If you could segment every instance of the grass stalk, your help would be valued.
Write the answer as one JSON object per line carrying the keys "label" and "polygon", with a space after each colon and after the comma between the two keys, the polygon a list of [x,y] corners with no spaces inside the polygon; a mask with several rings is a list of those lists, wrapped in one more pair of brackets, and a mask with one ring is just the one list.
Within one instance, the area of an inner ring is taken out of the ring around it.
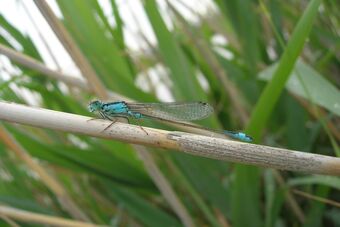
{"label": "grass stalk", "polygon": [[35,223],[44,225],[55,226],[74,227],[78,226],[89,227],[97,227],[102,226],[104,225],[99,225],[83,222],[70,220],[62,218],[45,215],[39,214],[18,209],[14,208],[8,206],[0,205],[0,215],[12,219],[20,221],[24,221],[26,223]]}
{"label": "grass stalk", "polygon": [[39,108],[34,108],[12,103],[0,102],[0,119],[6,121],[29,125],[36,127],[46,128],[74,133],[78,133],[101,138],[118,140],[123,142],[151,146],[161,148],[178,150],[193,155],[234,162],[278,169],[303,172],[311,174],[317,174],[340,175],[340,158],[331,157],[327,156],[273,147],[233,141],[231,140],[175,131],[169,131],[152,128],[137,126],[118,122],[107,130],[102,131],[113,122],[101,119],[93,119],[88,117],[45,109]]}

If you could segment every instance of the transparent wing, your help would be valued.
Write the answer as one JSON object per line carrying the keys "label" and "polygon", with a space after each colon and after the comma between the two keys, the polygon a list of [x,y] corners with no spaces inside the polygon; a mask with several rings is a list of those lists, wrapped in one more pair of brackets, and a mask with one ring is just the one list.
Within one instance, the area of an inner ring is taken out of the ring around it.
{"label": "transparent wing", "polygon": [[140,113],[147,116],[164,119],[168,120],[181,121],[188,121],[199,120],[207,117],[213,112],[213,108],[207,103],[201,102],[170,102],[166,103],[127,103],[127,105],[131,111]]}

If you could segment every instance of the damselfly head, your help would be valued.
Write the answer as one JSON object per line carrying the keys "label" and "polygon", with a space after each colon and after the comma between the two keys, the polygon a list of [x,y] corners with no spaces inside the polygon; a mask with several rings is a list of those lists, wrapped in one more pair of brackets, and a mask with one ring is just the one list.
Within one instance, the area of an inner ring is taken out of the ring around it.
{"label": "damselfly head", "polygon": [[96,101],[92,101],[88,106],[88,108],[90,112],[98,111],[101,107],[102,106],[102,102],[98,100],[94,100]]}

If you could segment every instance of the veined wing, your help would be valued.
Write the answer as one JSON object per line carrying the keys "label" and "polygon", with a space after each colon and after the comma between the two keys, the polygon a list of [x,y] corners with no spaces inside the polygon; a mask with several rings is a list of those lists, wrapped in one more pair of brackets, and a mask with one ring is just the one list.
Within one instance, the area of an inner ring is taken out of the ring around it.
{"label": "veined wing", "polygon": [[207,103],[201,102],[168,102],[166,103],[126,103],[129,109],[134,112],[138,112],[144,115],[152,117],[160,118],[168,120],[179,121],[190,121],[199,120],[208,117],[213,112],[213,108]]}

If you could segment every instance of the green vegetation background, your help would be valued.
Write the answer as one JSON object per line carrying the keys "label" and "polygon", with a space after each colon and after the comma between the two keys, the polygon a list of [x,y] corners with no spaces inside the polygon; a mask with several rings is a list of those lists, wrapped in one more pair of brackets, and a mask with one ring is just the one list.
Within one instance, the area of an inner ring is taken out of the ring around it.
{"label": "green vegetation background", "polygon": [[[212,128],[241,129],[254,136],[256,143],[339,157],[337,143],[339,132],[330,128],[330,123],[339,129],[340,103],[339,87],[340,81],[339,55],[340,5],[337,1],[265,1],[214,1],[217,10],[212,10],[206,15],[198,15],[199,23],[188,22],[170,3],[167,8],[173,27],[168,27],[155,0],[145,0],[144,9],[159,45],[154,46],[145,40],[146,50],[137,53],[127,49],[123,29],[124,25],[115,1],[111,0],[116,26],[112,28],[97,1],[79,1],[57,0],[63,16],[62,22],[107,88],[126,97],[142,102],[157,101],[156,90],[149,77],[150,69],[160,64],[166,67],[168,73],[158,78],[170,91],[176,101],[199,100],[210,102],[216,109],[215,116],[200,123]],[[198,226],[223,226],[223,220],[234,226],[321,226],[327,224],[340,225],[340,209],[296,194],[289,198],[286,192],[297,189],[313,195],[339,201],[340,180],[332,177],[308,176],[300,173],[282,172],[271,170],[196,157],[172,151],[150,149],[158,164]],[[67,188],[68,192],[94,223],[121,226],[130,226],[138,223],[144,226],[181,226],[181,223],[144,169],[143,164],[129,144],[17,125],[4,124],[17,141]],[[59,206],[55,197],[23,163],[13,156],[6,146],[0,143],[0,202],[14,207],[55,216],[70,218]],[[28,104],[20,91],[24,90],[32,93],[42,107],[55,110],[85,115],[89,115],[86,109],[87,103],[95,98],[84,91],[69,89],[29,68],[13,63],[19,70],[11,72],[11,79],[1,81],[1,99],[12,102]],[[13,48],[20,46],[20,51],[38,60],[44,61],[31,39],[14,27],[0,13],[0,43]],[[214,44],[211,40],[217,33],[229,40],[226,45]],[[295,209],[289,207],[289,199],[293,200],[302,212],[302,221]],[[139,77],[143,78],[151,89],[143,90],[137,82]],[[202,74],[208,86],[205,90],[198,79],[197,72]],[[218,50],[228,51],[233,57],[227,59],[218,54]],[[170,128],[150,121],[144,123],[157,127]]]}

